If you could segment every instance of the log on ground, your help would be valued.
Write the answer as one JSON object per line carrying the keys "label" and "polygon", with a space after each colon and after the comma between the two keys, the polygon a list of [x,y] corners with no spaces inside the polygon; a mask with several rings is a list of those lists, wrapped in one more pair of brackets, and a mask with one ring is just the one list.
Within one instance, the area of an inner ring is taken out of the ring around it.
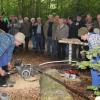
{"label": "log on ground", "polygon": [[[41,75],[40,82],[40,87],[41,91],[40,89],[41,93],[40,95],[41,97],[40,96],[41,100],[73,100],[73,98],[71,94],[69,92],[69,90],[68,90],[62,85],[58,83],[52,79],[44,75]],[[47,73],[58,79],[61,79],[61,77],[58,71],[54,69],[51,69],[45,72]]]}

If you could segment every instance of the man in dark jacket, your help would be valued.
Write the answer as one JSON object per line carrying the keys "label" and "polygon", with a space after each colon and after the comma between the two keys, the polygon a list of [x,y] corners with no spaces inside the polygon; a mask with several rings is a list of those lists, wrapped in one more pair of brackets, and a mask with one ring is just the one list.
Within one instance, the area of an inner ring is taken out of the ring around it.
{"label": "man in dark jacket", "polygon": [[[75,24],[77,27],[77,29],[81,29],[79,28],[84,27],[87,25],[85,25],[85,21],[82,17],[81,15],[77,15],[76,18]],[[78,45],[78,52],[76,53],[78,53],[77,57],[80,59],[82,59],[82,57],[80,53],[81,52],[83,48],[87,48],[87,46],[84,46]],[[82,41],[80,37],[78,37],[81,41]]]}
{"label": "man in dark jacket", "polygon": [[69,17],[68,19],[69,31],[69,36],[67,37],[72,38],[78,38],[78,29],[75,24],[72,17]]}
{"label": "man in dark jacket", "polygon": [[31,25],[29,21],[29,19],[30,18],[26,17],[25,16],[24,21],[22,24],[22,29],[21,27],[22,31],[20,32],[24,33],[25,37],[25,49],[27,52],[29,48],[28,47],[31,34],[31,29],[30,31]]}
{"label": "man in dark jacket", "polygon": [[[68,20],[69,30],[69,34],[68,38],[73,38],[71,39],[76,38],[77,40],[78,36],[78,29],[74,22],[72,17],[69,17]],[[77,54],[76,56],[76,51],[77,47],[78,46],[74,45],[72,47],[72,58],[76,58]]]}
{"label": "man in dark jacket", "polygon": [[78,29],[82,28],[80,27],[85,27],[85,22],[79,14],[78,16],[77,14],[75,23]]}
{"label": "man in dark jacket", "polygon": [[43,41],[44,38],[43,25],[40,17],[37,18],[37,22],[36,35],[36,53],[41,53],[41,55],[44,51],[44,47],[43,45],[44,39]]}

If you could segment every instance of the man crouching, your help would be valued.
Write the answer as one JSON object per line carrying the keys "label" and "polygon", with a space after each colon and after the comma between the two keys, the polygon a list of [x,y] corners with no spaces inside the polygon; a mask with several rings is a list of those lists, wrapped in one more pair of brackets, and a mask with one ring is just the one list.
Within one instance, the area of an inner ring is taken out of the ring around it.
{"label": "man crouching", "polygon": [[9,84],[8,85],[7,80],[8,78],[6,73],[10,70],[9,69],[11,66],[10,62],[12,57],[13,51],[15,46],[18,46],[22,44],[23,43],[24,43],[25,36],[24,35],[24,34],[19,32],[15,34],[15,36],[12,35],[8,33],[6,33],[2,31],[0,31],[0,86],[8,86]]}

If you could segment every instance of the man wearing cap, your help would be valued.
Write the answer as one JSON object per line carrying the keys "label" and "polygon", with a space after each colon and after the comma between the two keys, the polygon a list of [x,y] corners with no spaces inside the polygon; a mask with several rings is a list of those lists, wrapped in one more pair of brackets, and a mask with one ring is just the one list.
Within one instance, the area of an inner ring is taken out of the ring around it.
{"label": "man wearing cap", "polygon": [[24,44],[24,41],[25,37],[23,33],[18,32],[15,36],[11,36],[13,35],[6,33],[2,33],[1,31],[0,36],[0,86],[4,85],[5,83],[6,85],[7,80],[6,73],[11,66],[10,62],[12,57],[13,51],[15,46],[18,46],[22,44],[23,42]]}
{"label": "man wearing cap", "polygon": [[[91,30],[93,30],[93,27],[92,27],[89,29],[85,28],[87,27],[83,27],[79,29],[78,34],[81,38],[81,39],[85,41],[86,39],[88,42],[89,50],[91,50],[96,49],[99,45],[100,47],[100,34],[95,34],[97,33],[93,34],[92,35]],[[92,83],[93,86],[99,86],[100,84],[100,72],[94,69],[91,69]],[[97,57],[93,58],[93,63],[97,63],[100,59],[100,56],[95,56]]]}

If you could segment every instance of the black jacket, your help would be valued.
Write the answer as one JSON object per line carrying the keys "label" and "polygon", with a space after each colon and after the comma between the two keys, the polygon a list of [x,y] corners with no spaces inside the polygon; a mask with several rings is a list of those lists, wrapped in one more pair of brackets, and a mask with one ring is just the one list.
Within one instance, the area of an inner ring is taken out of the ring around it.
{"label": "black jacket", "polygon": [[73,24],[69,25],[69,34],[68,38],[78,38],[78,29],[76,25],[74,24],[76,23],[71,23]]}

